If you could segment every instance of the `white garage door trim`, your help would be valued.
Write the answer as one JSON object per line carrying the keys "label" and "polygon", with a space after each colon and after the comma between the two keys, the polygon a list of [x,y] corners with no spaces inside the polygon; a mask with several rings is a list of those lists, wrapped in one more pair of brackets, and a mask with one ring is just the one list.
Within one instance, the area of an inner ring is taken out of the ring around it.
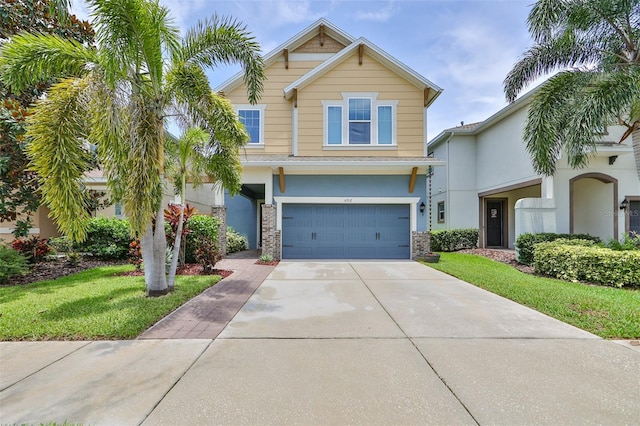
{"label": "white garage door trim", "polygon": [[[417,216],[416,212],[418,203],[421,199],[418,197],[287,197],[277,196],[273,199],[278,205],[276,211],[276,230],[282,230],[282,205],[287,203],[306,204],[406,204],[410,204],[410,231],[413,232],[417,231]],[[413,257],[412,246],[409,254]],[[282,251],[282,246],[279,250]]]}

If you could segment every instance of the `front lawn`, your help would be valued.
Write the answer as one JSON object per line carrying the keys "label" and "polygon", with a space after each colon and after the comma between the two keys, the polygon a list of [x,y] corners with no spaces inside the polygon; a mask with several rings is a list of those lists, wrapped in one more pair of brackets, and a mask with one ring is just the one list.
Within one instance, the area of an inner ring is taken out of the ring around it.
{"label": "front lawn", "polygon": [[155,298],[146,298],[144,277],[120,276],[116,274],[133,269],[129,265],[92,269],[52,281],[43,281],[23,286],[0,287],[0,340],[73,340],[128,339],[134,338],[162,318],[196,295],[221,280],[220,276],[176,276],[175,292],[166,296]]}
{"label": "front lawn", "polygon": [[509,299],[604,338],[617,339],[640,339],[640,290],[587,285],[540,277],[521,272],[511,266],[476,255],[456,253],[441,253],[440,263],[426,265]]}

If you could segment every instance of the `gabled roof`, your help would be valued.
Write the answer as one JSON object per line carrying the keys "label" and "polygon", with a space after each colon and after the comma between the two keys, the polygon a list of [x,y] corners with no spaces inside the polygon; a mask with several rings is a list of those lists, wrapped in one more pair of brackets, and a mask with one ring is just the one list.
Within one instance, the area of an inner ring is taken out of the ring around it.
{"label": "gabled roof", "polygon": [[[324,18],[321,18],[297,34],[274,49],[263,57],[265,67],[267,67],[275,62],[283,53],[284,49],[292,51],[301,46],[318,35],[322,25],[324,28],[324,34],[347,46],[353,42],[355,38],[342,30]],[[243,81],[243,73],[242,70],[221,84],[215,91],[231,91],[240,85]]]}
{"label": "gabled roof", "polygon": [[300,90],[313,82],[359,51],[360,46],[364,46],[364,52],[378,61],[394,72],[413,84],[421,90],[430,89],[425,106],[429,106],[444,90],[404,64],[400,62],[366,39],[364,38],[359,38],[326,61],[286,87],[285,86],[284,93],[286,98],[291,99],[295,90]]}
{"label": "gabled roof", "polygon": [[428,143],[429,148],[435,147],[453,135],[476,135],[507,117],[518,111],[522,108],[527,106],[531,101],[534,95],[537,91],[544,83],[542,83],[499,111],[482,122],[468,124],[447,129],[444,130],[430,141]]}
{"label": "gabled roof", "polygon": [[[329,59],[285,88],[285,96],[290,99],[295,88],[300,90],[354,54],[358,52],[359,46],[363,46],[366,53],[414,85],[422,90],[430,89],[425,103],[427,107],[442,93],[443,89],[391,56],[365,38],[356,39],[325,19],[321,18],[291,38],[274,49],[268,54],[263,57],[266,68],[275,62],[283,53],[285,49],[292,51],[301,46],[318,35],[322,26],[325,35],[326,35],[347,46]],[[243,72],[239,72],[216,88],[216,91],[228,92],[240,86],[243,81]]]}

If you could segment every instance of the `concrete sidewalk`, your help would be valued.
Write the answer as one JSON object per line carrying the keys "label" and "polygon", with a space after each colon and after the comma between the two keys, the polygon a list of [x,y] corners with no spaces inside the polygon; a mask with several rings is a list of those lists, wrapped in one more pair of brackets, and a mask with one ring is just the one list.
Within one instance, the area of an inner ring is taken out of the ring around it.
{"label": "concrete sidewalk", "polygon": [[640,352],[602,339],[414,262],[280,262],[216,339],[154,339],[118,342],[0,342],[0,424],[76,421],[85,424],[150,425],[213,424],[637,424],[640,417]]}

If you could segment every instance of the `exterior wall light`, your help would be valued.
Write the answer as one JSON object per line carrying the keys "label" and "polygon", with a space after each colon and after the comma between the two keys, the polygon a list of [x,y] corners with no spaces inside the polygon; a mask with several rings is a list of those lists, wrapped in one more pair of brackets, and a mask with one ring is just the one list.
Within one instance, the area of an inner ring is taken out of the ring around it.
{"label": "exterior wall light", "polygon": [[624,199],[620,204],[620,210],[626,210],[627,206],[628,208],[628,204],[629,204],[627,199]]}
{"label": "exterior wall light", "polygon": [[424,202],[421,202],[420,206],[419,204],[419,210],[422,215],[424,215],[425,210],[426,206]]}

